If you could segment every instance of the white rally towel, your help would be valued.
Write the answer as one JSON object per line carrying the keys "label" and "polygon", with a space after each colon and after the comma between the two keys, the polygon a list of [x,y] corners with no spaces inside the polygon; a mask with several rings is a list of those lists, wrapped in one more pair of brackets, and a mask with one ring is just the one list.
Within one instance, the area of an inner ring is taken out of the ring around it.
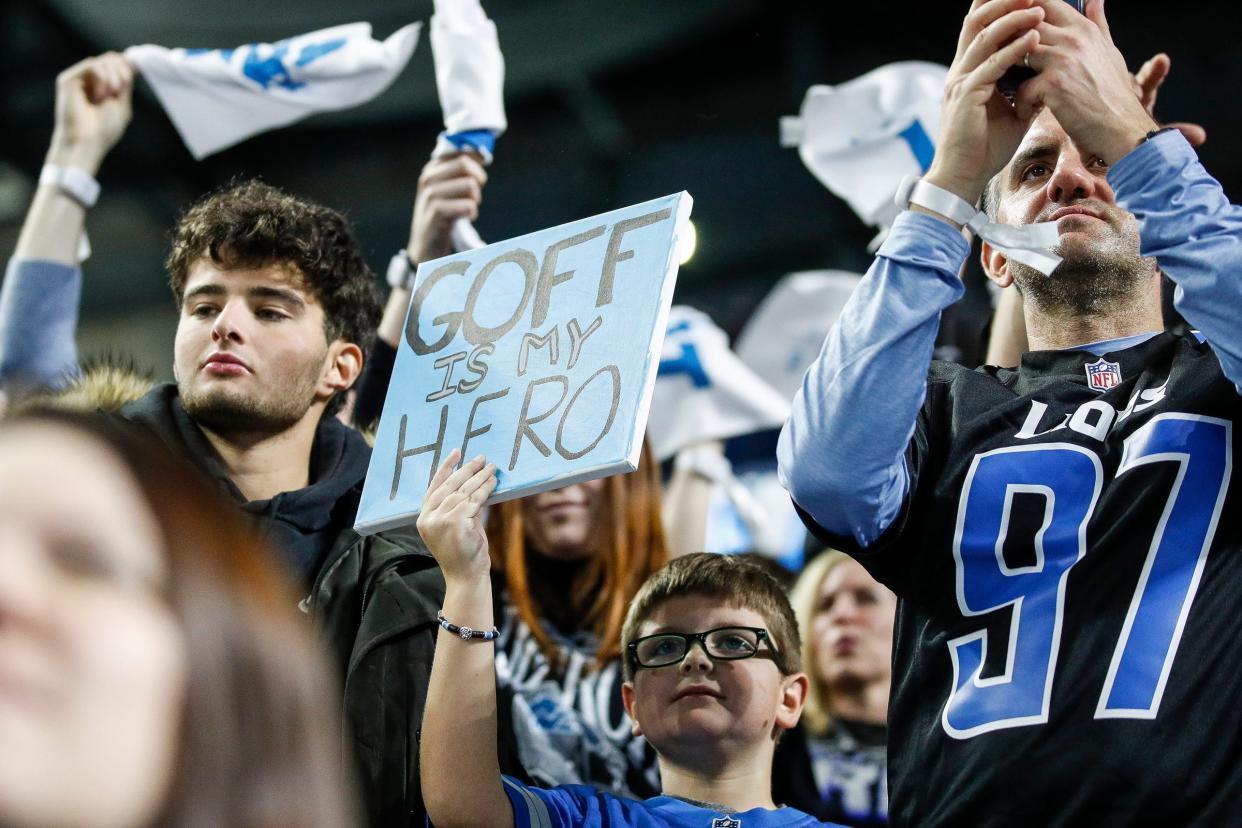
{"label": "white rally towel", "polygon": [[713,489],[709,502],[702,551],[726,554],[756,552],[772,557],[794,573],[802,568],[807,532],[793,505],[788,493],[780,484],[772,457],[772,471],[752,470],[736,474],[728,485],[717,484]]}
{"label": "white rally towel", "polygon": [[670,311],[647,430],[653,452],[662,462],[687,446],[706,441],[726,439],[781,427],[790,414],[790,403],[741,362],[729,347],[727,336],[705,313],[686,306],[674,306]]}
{"label": "white rally towel", "polygon": [[362,104],[385,90],[407,63],[418,41],[421,24],[413,23],[403,27],[381,42],[372,38],[370,23],[361,22],[328,28],[273,43],[256,43],[230,49],[190,49],[143,45],[129,47],[125,52],[151,86],[191,153],[198,160],[267,130],[285,126],[316,112],[342,109]]}
{"label": "white rally towel", "polygon": [[827,334],[862,277],[858,273],[836,270],[791,272],[773,287],[752,314],[736,340],[735,350],[741,361],[791,402],[807,369],[820,352]]}
{"label": "white rally towel", "polygon": [[934,63],[911,61],[886,65],[839,86],[813,86],[807,92],[798,117],[781,118],[781,145],[796,146],[805,165],[828,189],[846,201],[864,222],[886,230],[898,212],[892,200],[906,174],[921,175],[930,165],[939,128],[940,111],[948,68]]}
{"label": "white rally towel", "polygon": [[[438,138],[433,157],[463,150],[475,151],[487,165],[492,160],[495,141],[507,127],[503,98],[504,62],[495,25],[488,17],[477,0],[435,0],[430,32],[437,86],[446,127]],[[481,247],[484,243],[471,223],[463,218],[455,222],[452,231],[453,245],[459,251]]]}

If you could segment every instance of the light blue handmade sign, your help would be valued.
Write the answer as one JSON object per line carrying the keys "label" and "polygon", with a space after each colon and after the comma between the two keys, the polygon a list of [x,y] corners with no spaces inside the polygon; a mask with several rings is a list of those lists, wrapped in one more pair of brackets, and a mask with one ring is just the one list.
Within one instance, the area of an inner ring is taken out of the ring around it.
{"label": "light blue handmade sign", "polygon": [[497,502],[598,477],[636,470],[677,271],[676,246],[688,220],[693,199],[685,192],[429,262],[420,265],[354,528],[364,535],[414,521],[437,465],[456,447],[467,459],[481,453],[498,466],[498,485],[489,502]]}

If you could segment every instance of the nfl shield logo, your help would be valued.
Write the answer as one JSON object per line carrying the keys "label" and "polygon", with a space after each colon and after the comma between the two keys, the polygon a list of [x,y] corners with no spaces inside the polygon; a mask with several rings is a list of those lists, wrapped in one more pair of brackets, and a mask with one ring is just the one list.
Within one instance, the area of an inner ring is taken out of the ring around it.
{"label": "nfl shield logo", "polygon": [[1120,367],[1118,363],[1109,362],[1102,358],[1094,363],[1084,365],[1089,387],[1098,392],[1104,392],[1120,384],[1121,380]]}
{"label": "nfl shield logo", "polygon": [[735,818],[727,816],[724,816],[713,820],[711,828],[741,828],[741,821]]}

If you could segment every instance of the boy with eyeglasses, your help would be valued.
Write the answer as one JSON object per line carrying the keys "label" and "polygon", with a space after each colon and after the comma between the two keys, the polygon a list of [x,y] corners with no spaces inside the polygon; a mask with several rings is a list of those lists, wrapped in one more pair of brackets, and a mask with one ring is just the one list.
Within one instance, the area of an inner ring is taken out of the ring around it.
{"label": "boy with eyeglasses", "polygon": [[481,517],[482,506],[496,486],[495,467],[479,456],[455,469],[461,455],[455,449],[432,477],[418,522],[419,531],[441,566],[447,585],[421,740],[423,792],[431,822],[439,828],[533,826],[663,826],[692,828],[770,828],[824,824],[797,809],[776,807],[771,798],[772,757],[779,734],[797,724],[809,683],[800,669],[800,644],[794,615],[780,586],[756,565],[734,558],[700,553],[676,559],[647,580],[631,604],[622,631],[626,681],[622,693],[636,733],[645,736],[658,753],[664,795],[642,801],[620,798],[587,786],[571,785],[548,789],[529,788],[500,774],[496,751],[496,709],[490,557]]}

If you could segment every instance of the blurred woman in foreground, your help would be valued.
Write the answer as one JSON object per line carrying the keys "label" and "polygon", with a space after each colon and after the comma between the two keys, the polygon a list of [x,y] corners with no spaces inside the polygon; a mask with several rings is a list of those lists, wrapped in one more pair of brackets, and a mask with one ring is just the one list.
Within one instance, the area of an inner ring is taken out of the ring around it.
{"label": "blurred woman in foreground", "polygon": [[331,674],[305,621],[292,610],[297,599],[234,508],[160,450],[98,418],[37,412],[0,425],[0,825],[22,828],[173,826],[353,826],[353,804],[344,786]]}
{"label": "blurred woman in foreground", "polygon": [[887,720],[896,596],[872,578],[860,564],[840,551],[828,550],[809,562],[790,595],[804,641],[804,663],[811,683],[800,726],[781,740],[774,765],[773,794],[777,801],[802,809],[818,818],[861,828],[887,825],[888,801],[886,768]]}

